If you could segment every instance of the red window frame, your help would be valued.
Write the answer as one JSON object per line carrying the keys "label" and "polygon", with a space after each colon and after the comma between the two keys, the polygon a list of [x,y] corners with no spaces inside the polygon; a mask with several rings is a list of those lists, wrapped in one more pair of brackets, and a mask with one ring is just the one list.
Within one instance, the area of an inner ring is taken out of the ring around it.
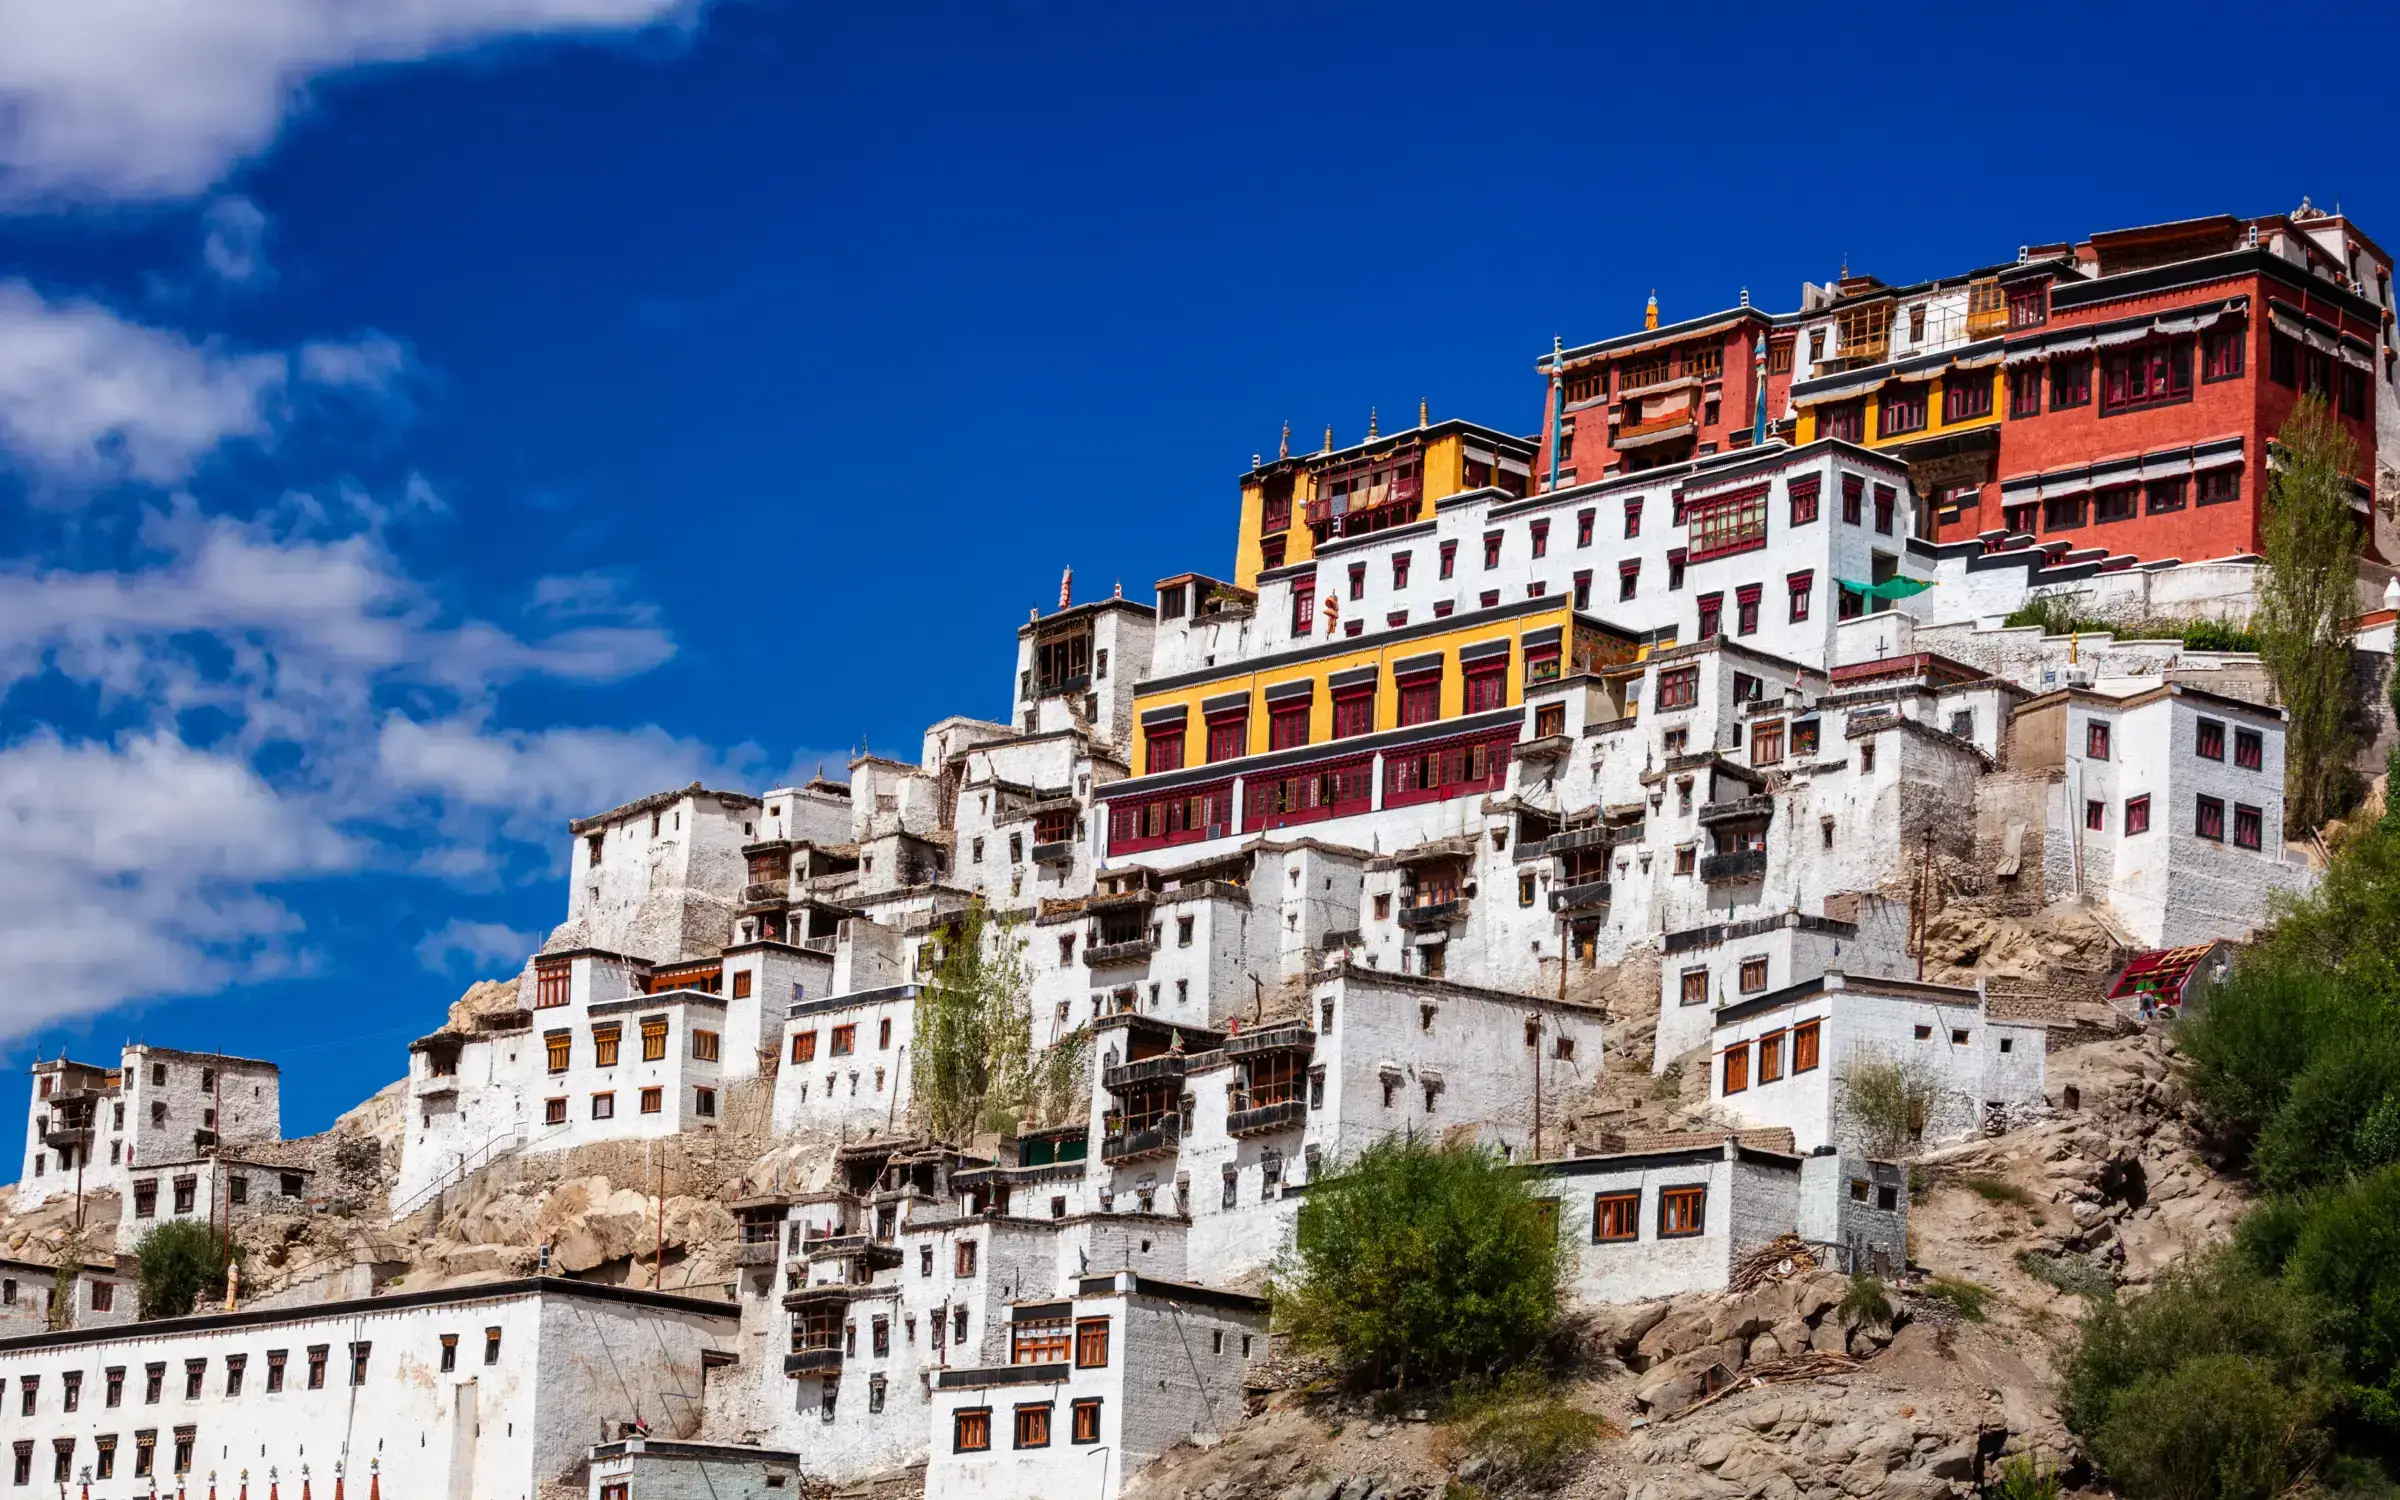
{"label": "red window frame", "polygon": [[2126,800],[2123,813],[2123,835],[2130,836],[2146,833],[2150,826],[2150,798],[2148,793]]}
{"label": "red window frame", "polygon": [[1723,598],[1721,591],[1697,596],[1697,620],[1696,639],[1704,640],[1721,633]]}
{"label": "red window frame", "polygon": [[1454,576],[1457,542],[1454,540],[1438,543],[1438,578],[1445,580]]}
{"label": "red window frame", "polygon": [[2079,408],[2089,404],[2092,396],[2092,359],[2088,354],[2050,360],[2050,410],[2055,411]]}
{"label": "red window frame", "polygon": [[2202,339],[2202,379],[2204,383],[2240,378],[2245,372],[2248,329],[2245,323],[2233,326],[2212,328]]}
{"label": "red window frame", "polygon": [[2196,720],[2194,752],[2196,756],[2222,762],[2226,757],[2226,726],[2223,721],[2200,717]]}
{"label": "red window frame", "polygon": [[1332,705],[1332,738],[1336,740],[1351,738],[1373,732],[1374,725],[1374,690],[1371,684],[1359,687],[1334,691]]}
{"label": "red window frame", "polygon": [[1686,502],[1684,519],[1688,532],[1687,560],[1696,561],[1764,548],[1767,544],[1767,484],[1762,484]]}
{"label": "red window frame", "polygon": [[2105,416],[2189,399],[2192,385],[2192,340],[2188,337],[2153,339],[2107,352],[2103,362],[2100,396],[2100,415]]}
{"label": "red window frame", "polygon": [[1789,593],[1789,622],[1794,623],[1804,622],[1810,618],[1813,589],[1813,570],[1808,570],[1787,575],[1787,589]]}
{"label": "red window frame", "polygon": [[1596,516],[1596,509],[1584,509],[1577,513],[1577,530],[1576,547],[1581,548],[1590,546],[1593,540]]}
{"label": "red window frame", "polygon": [[1248,753],[1247,740],[1247,708],[1211,715],[1207,720],[1207,747],[1209,764],[1239,758]]}
{"label": "red window frame", "polygon": [[1906,383],[1889,388],[1880,395],[1878,403],[1878,437],[1886,437],[1923,430],[1929,423],[1928,383]]}
{"label": "red window frame", "polygon": [[1636,596],[1641,565],[1641,559],[1622,560],[1619,565],[1619,601],[1631,600]]}
{"label": "red window frame", "polygon": [[1355,757],[1281,769],[1271,774],[1254,773],[1245,781],[1243,832],[1257,832],[1367,812],[1372,806],[1373,771],[1371,758]]}
{"label": "red window frame", "polygon": [[1414,673],[1397,683],[1398,703],[1398,722],[1401,728],[1434,722],[1440,718],[1440,699],[1441,677],[1438,671]]}
{"label": "red window frame", "polygon": [[1185,763],[1184,755],[1186,730],[1183,723],[1179,722],[1173,726],[1146,728],[1144,735],[1145,757],[1144,762],[1145,774],[1158,774],[1181,769]]}
{"label": "red window frame", "polygon": [[1759,628],[1760,606],[1763,590],[1763,585],[1752,584],[1738,587],[1736,591],[1736,634],[1742,636],[1755,634]]}
{"label": "red window frame", "polygon": [[1366,564],[1361,562],[1350,564],[1347,571],[1347,598],[1355,602],[1364,598],[1365,587]]}
{"label": "red window frame", "polygon": [[1270,751],[1302,747],[1309,743],[1310,720],[1312,699],[1301,699],[1269,705],[1269,738],[1268,747]]}
{"label": "red window frame", "polygon": [[1292,636],[1305,637],[1313,633],[1315,622],[1315,578],[1313,574],[1307,577],[1294,580],[1292,594]]}
{"label": "red window frame", "polygon": [[2195,835],[2200,838],[2221,842],[2225,839],[2225,802],[2219,798],[2202,795],[2197,797],[2195,807]]}
{"label": "red window frame", "polygon": [[1503,545],[1504,533],[1495,531],[1484,534],[1483,566],[1486,570],[1498,567]]}
{"label": "red window frame", "polygon": [[1847,524],[1863,524],[1863,502],[1865,490],[1865,480],[1861,475],[1845,474],[1842,478],[1842,521]]}
{"label": "red window frame", "polygon": [[2263,768],[2263,733],[2252,729],[2237,728],[2234,737],[2234,763],[2237,768],[2255,771]]}
{"label": "red window frame", "polygon": [[1624,525],[1623,536],[1628,539],[1639,537],[1643,506],[1643,500],[1637,497],[1627,499],[1624,503]]}
{"label": "red window frame", "polygon": [[1790,505],[1790,525],[1795,526],[1813,523],[1818,519],[1821,487],[1821,478],[1814,475],[1791,480],[1787,486]]}
{"label": "red window frame", "polygon": [[2086,759],[2106,761],[2110,758],[2112,737],[2110,723],[2098,720],[2088,720],[2087,727]]}
{"label": "red window frame", "polygon": [[1407,551],[1395,552],[1392,558],[1392,585],[1396,590],[1407,586],[1412,554]]}
{"label": "red window frame", "polygon": [[1467,667],[1463,673],[1464,713],[1471,714],[1493,711],[1506,706],[1506,687],[1507,665],[1505,659],[1496,658]]}
{"label": "red window frame", "polygon": [[1864,400],[1853,400],[1827,406],[1822,412],[1819,423],[1820,437],[1860,444],[1864,439]]}
{"label": "red window frame", "polygon": [[1230,779],[1139,797],[1130,796],[1109,802],[1109,851],[1116,854],[1207,840],[1211,826],[1222,830],[1231,824],[1232,783]]}
{"label": "red window frame", "polygon": [[2042,384],[2040,363],[2036,362],[2011,368],[2007,371],[2009,388],[2008,415],[2012,420],[2039,416],[2042,409]]}
{"label": "red window frame", "polygon": [[2261,850],[2263,841],[2263,810],[2258,807],[2237,803],[2234,808],[2233,829],[2233,844],[2238,848],[2253,851]]}
{"label": "red window frame", "polygon": [[1464,736],[1385,753],[1385,808],[1445,800],[1501,789],[1505,784],[1510,754],[1517,732],[1514,726],[1502,733]]}
{"label": "red window frame", "polygon": [[1973,420],[1990,415],[1993,410],[1993,379],[1991,373],[1978,371],[1964,373],[1954,372],[1944,379],[1944,424]]}
{"label": "red window frame", "polygon": [[1658,687],[1654,709],[1664,710],[1692,707],[1697,701],[1698,666],[1688,666],[1660,672],[1657,677]]}
{"label": "red window frame", "polygon": [[1874,488],[1874,529],[1879,535],[1893,535],[1896,504],[1896,488],[1886,484],[1876,484]]}
{"label": "red window frame", "polygon": [[1532,557],[1537,560],[1546,557],[1550,524],[1547,519],[1531,521],[1529,527]]}

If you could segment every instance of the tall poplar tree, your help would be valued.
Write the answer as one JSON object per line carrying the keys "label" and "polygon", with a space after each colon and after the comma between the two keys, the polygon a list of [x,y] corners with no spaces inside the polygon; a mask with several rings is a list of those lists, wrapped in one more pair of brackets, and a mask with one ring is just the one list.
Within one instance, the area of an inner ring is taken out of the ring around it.
{"label": "tall poplar tree", "polygon": [[2356,784],[2351,761],[2357,747],[2357,702],[2351,658],[2357,615],[2355,562],[2359,528],[2351,504],[2348,475],[2356,463],[2356,448],[2321,396],[2304,397],[2277,436],[2285,461],[2271,479],[2265,528],[2266,568],[2255,624],[2263,659],[2286,709],[2286,826],[2293,831],[2312,831],[2347,808]]}

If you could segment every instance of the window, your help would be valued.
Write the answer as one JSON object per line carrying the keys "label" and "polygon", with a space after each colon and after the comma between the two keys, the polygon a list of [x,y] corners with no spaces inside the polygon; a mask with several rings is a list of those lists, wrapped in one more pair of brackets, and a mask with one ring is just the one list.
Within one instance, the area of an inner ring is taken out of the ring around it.
{"label": "window", "polygon": [[593,1026],[594,1062],[597,1067],[614,1067],[618,1061],[621,1027],[617,1022]]}
{"label": "window", "polygon": [[568,1072],[571,1050],[571,1033],[564,1031],[554,1031],[545,1035],[547,1071],[553,1075]]}
{"label": "window", "polygon": [[1863,477],[1856,475],[1843,475],[1842,480],[1842,522],[1853,525],[1863,524],[1863,504],[1865,485]]}
{"label": "window", "polygon": [[1944,423],[1954,423],[1989,416],[1993,409],[1993,381],[1990,373],[1976,372],[1964,373],[1954,372],[1944,379]]}
{"label": "window", "polygon": [[1662,1189],[1660,1197],[1658,1236],[1663,1238],[1696,1236],[1704,1232],[1705,1185]]}
{"label": "window", "polygon": [[1084,1398],[1073,1401],[1071,1407],[1071,1442],[1078,1444],[1091,1444],[1100,1441],[1101,1398]]}
{"label": "window", "polygon": [[1438,577],[1445,580],[1452,578],[1454,574],[1457,542],[1453,540],[1441,542],[1438,547]]}
{"label": "window", "polygon": [[2204,337],[2202,347],[2202,370],[2204,383],[2239,378],[2244,372],[2245,348],[2247,340],[2247,328],[2239,326],[2214,328]]}
{"label": "window", "polygon": [[1854,443],[1862,442],[1864,435],[1864,401],[1854,400],[1822,407],[1819,423],[1820,437]]}
{"label": "window", "polygon": [[2195,832],[2198,837],[2223,842],[2225,805],[2221,799],[2207,796],[2199,796],[2196,805]]}
{"label": "window", "polygon": [[991,1411],[987,1408],[958,1410],[954,1415],[954,1452],[986,1452],[990,1447],[990,1425]]}
{"label": "window", "polygon": [[2092,831],[2100,831],[2104,829],[2105,802],[2095,799],[2086,801],[2085,823],[2086,829]]}
{"label": "window", "polygon": [[1785,1032],[1770,1032],[1758,1040],[1758,1056],[1757,1081],[1762,1085],[1777,1081],[1783,1076],[1783,1052]]}
{"label": "window", "polygon": [[152,1362],[145,1366],[145,1404],[157,1404],[162,1397],[164,1375],[166,1366],[163,1362]]}
{"label": "window", "polygon": [[1670,592],[1679,590],[1683,587],[1687,555],[1683,549],[1671,549],[1668,554],[1668,588]]}
{"label": "window", "polygon": [[2093,514],[2095,522],[2106,523],[2132,519],[2138,512],[2140,488],[2137,484],[2105,487],[2095,493],[2093,501]]}
{"label": "window", "polygon": [[1110,1320],[1104,1317],[1078,1319],[1075,1330],[1075,1363],[1078,1368],[1100,1368],[1106,1366],[1109,1358]]}
{"label": "window", "polygon": [[15,1441],[13,1450],[12,1483],[17,1486],[31,1485],[33,1457],[35,1444],[30,1438]]}
{"label": "window", "polygon": [[1291,634],[1295,637],[1306,637],[1313,634],[1315,614],[1315,582],[1313,576],[1293,580]]}
{"label": "window", "polygon": [[1722,593],[1710,593],[1698,596],[1696,603],[1698,613],[1696,634],[1698,639],[1705,640],[1720,633],[1722,622]]}
{"label": "window", "polygon": [[1871,774],[1875,768],[1875,746],[1871,739],[1860,742],[1858,768],[1861,774]]}
{"label": "window", "polygon": [[1433,722],[1439,718],[1440,676],[1436,672],[1418,674],[1398,683],[1399,723],[1403,727]]}
{"label": "window", "polygon": [[1506,692],[1505,682],[1506,666],[1505,658],[1469,667],[1464,678],[1465,712],[1472,714],[1493,711],[1505,706]]}
{"label": "window", "polygon": [[2153,515],[2185,509],[2188,486],[2187,481],[2181,478],[2154,480],[2147,486],[2147,511]]}
{"label": "window", "polygon": [[314,1390],[323,1388],[329,1355],[329,1345],[318,1345],[307,1348],[307,1366],[306,1389]]}
{"label": "window", "polygon": [[[1546,520],[1537,520],[1529,523],[1529,535],[1532,558],[1538,560],[1546,556],[1550,523]],[[1638,502],[1634,502],[1635,507],[1638,513]],[[1638,524],[1638,515],[1635,524]]]}
{"label": "window", "polygon": [[95,1436],[96,1456],[95,1477],[104,1481],[114,1478],[117,1443],[119,1439],[113,1434]]}
{"label": "window", "polygon": [[1821,485],[1818,476],[1791,479],[1788,486],[1791,525],[1796,526],[1813,523],[1818,519],[1819,499]]}
{"label": "window", "polygon": [[2225,726],[2223,722],[2202,717],[2196,724],[2195,754],[2200,757],[2220,761],[2225,759]]}
{"label": "window", "polygon": [[2128,836],[2146,833],[2150,825],[2150,797],[2146,794],[2127,800],[2123,814],[2123,833]]}
{"label": "window", "polygon": [[439,1372],[444,1373],[455,1372],[456,1363],[458,1336],[454,1334],[441,1334],[439,1338],[440,1345]]}
{"label": "window", "polygon": [[2109,351],[2104,358],[2101,385],[2101,415],[2189,398],[2190,388],[2191,339],[2185,338],[2152,340],[2129,348]]}
{"label": "window", "polygon": [[1483,567],[1487,570],[1496,568],[1500,561],[1504,534],[1497,531],[1485,533],[1483,540]]}
{"label": "window", "polygon": [[[646,1018],[641,1022],[642,1058],[646,1061],[659,1061],[665,1059],[669,1022],[663,1017]],[[811,1044],[813,1057],[813,1038]]]}
{"label": "window", "polygon": [[1685,844],[1676,847],[1674,861],[1674,873],[1679,876],[1690,876],[1696,872],[1696,845]]}
{"label": "window", "polygon": [[2090,404],[2092,363],[2089,356],[2052,361],[2050,375],[2051,391],[2050,410],[2055,411],[2081,407]]}
{"label": "window", "polygon": [[1787,578],[1788,600],[1788,618],[1791,623],[1805,622],[1810,618],[1813,589],[1813,570],[1791,574]]}
{"label": "window", "polygon": [[2241,470],[2238,466],[2213,469],[2200,473],[2196,480],[2196,504],[2203,505],[2227,503],[2238,499],[2240,494]]}
{"label": "window", "polygon": [[1340,739],[1363,735],[1372,731],[1374,707],[1372,687],[1337,692],[1333,704],[1333,738]]}
{"label": "window", "polygon": [[1893,533],[1896,492],[1892,486],[1878,483],[1874,488],[1874,529],[1881,534],[1889,535]]}
{"label": "window", "polygon": [[1305,746],[1309,740],[1310,699],[1295,700],[1269,705],[1269,750],[1279,750]]}
{"label": "window", "polygon": [[349,1385],[354,1386],[364,1386],[366,1379],[371,1344],[364,1342],[353,1342],[350,1346],[350,1370]]}
{"label": "window", "polygon": [[612,1119],[614,1115],[614,1092],[601,1092],[591,1096],[591,1119],[602,1120]]}
{"label": "window", "polygon": [[280,1393],[284,1388],[288,1351],[282,1350],[270,1350],[267,1357],[267,1377],[265,1389],[269,1393]]}
{"label": "window", "polygon": [[116,1408],[122,1405],[125,1372],[124,1367],[109,1367],[105,1373],[104,1403],[106,1407]]}
{"label": "window", "polygon": [[1018,1449],[1044,1448],[1050,1444],[1051,1403],[1029,1403],[1018,1405],[1015,1409],[1014,1446]]}
{"label": "window", "polygon": [[1768,986],[1768,960],[1764,957],[1754,957],[1743,960],[1739,972],[1739,983],[1741,994],[1762,993]]}
{"label": "window", "polygon": [[663,1112],[663,1087],[644,1087],[639,1091],[638,1102],[640,1114],[657,1114]]}
{"label": "window", "polygon": [[1596,1194],[1594,1201],[1592,1243],[1622,1242],[1638,1239],[1639,1191]]}
{"label": "window", "polygon": [[1242,757],[1247,752],[1247,715],[1245,710],[1213,716],[1207,723],[1207,759],[1213,763]]}
{"label": "window", "polygon": [[1759,606],[1762,593],[1762,585],[1746,585],[1736,589],[1736,634],[1743,636],[1756,634],[1759,624]]}
{"label": "window", "polygon": [[1745,1091],[1748,1086],[1749,1047],[1744,1043],[1728,1049],[1722,1054],[1722,1094],[1729,1095]]}
{"label": "window", "polygon": [[2009,402],[2008,414],[2011,419],[2039,416],[2041,409],[2042,388],[2039,365],[2026,365],[2008,370]]}
{"label": "window", "polygon": [[697,1087],[694,1093],[694,1113],[701,1118],[714,1118],[717,1113],[717,1103],[716,1092],[713,1088]]}
{"label": "window", "polygon": [[795,1033],[792,1038],[791,1051],[791,1061],[795,1063],[809,1062],[815,1060],[817,1048],[817,1034],[814,1030],[803,1033]]}
{"label": "window", "polygon": [[1821,1021],[1811,1020],[1796,1026],[1792,1032],[1792,1072],[1796,1074],[1813,1070],[1819,1066],[1819,1041]]}
{"label": "window", "polygon": [[1366,564],[1362,562],[1351,564],[1347,571],[1347,597],[1354,601],[1363,599],[1365,590],[1365,580]]}
{"label": "window", "polygon": [[[1630,559],[1619,562],[1619,601],[1626,601],[1636,597],[1641,567],[1641,559]],[[1580,580],[1588,578],[1588,575],[1579,575],[1579,587],[1583,586]]]}
{"label": "window", "polygon": [[1703,968],[1686,969],[1680,977],[1679,1003],[1686,1006],[1704,1004],[1708,997],[1708,971]]}
{"label": "window", "polygon": [[1690,502],[1685,507],[1689,559],[1696,560],[1738,553],[1764,547],[1767,539],[1767,499],[1770,487],[1763,484]]}
{"label": "window", "polygon": [[1771,765],[1783,759],[1785,738],[1784,722],[1779,719],[1753,724],[1751,731],[1750,761],[1755,766]]}
{"label": "window", "polygon": [[1694,666],[1664,671],[1659,674],[1655,708],[1662,710],[1692,707],[1697,701],[1698,668]]}
{"label": "window", "polygon": [[833,1027],[830,1034],[830,1055],[836,1057],[854,1055],[856,1026],[852,1023]]}
{"label": "window", "polygon": [[2046,497],[2042,503],[2042,523],[2045,531],[2057,531],[2082,527],[2085,519],[2086,494],[2076,493]]}
{"label": "window", "polygon": [[1903,384],[1888,389],[1880,398],[1878,423],[1880,436],[1886,437],[1924,429],[1928,420],[1927,384]]}
{"label": "window", "polygon": [[2256,851],[2261,849],[2263,840],[2263,814],[2261,808],[2236,803],[2234,821],[2234,843],[2237,848]]}
{"label": "window", "polygon": [[1184,765],[1184,726],[1178,723],[1170,727],[1151,727],[1145,733],[1146,771],[1152,774],[1179,769]]}
{"label": "window", "polygon": [[1070,1321],[1065,1318],[1022,1319],[1011,1326],[1011,1365],[1024,1365],[1064,1363],[1068,1357],[1070,1338]]}
{"label": "window", "polygon": [[2249,729],[2237,729],[2235,734],[2234,763],[2238,768],[2256,771],[2262,769],[2263,757],[2263,736],[2260,731]]}
{"label": "window", "polygon": [[2088,759],[2105,760],[2110,759],[2111,731],[2109,722],[2091,719],[2087,724],[2087,738],[2086,755]]}
{"label": "window", "polygon": [[954,1254],[954,1274],[960,1278],[974,1277],[977,1272],[978,1242],[971,1240],[958,1241]]}

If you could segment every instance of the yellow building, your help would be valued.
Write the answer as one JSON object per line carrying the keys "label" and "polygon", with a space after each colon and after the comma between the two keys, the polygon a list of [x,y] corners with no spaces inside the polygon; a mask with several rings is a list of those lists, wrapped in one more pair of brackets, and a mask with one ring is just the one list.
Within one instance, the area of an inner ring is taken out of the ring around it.
{"label": "yellow building", "polygon": [[1355,536],[1432,517],[1441,499],[1490,486],[1520,497],[1531,492],[1537,441],[1464,421],[1422,422],[1416,427],[1340,449],[1332,448],[1330,428],[1324,450],[1304,455],[1280,455],[1244,474],[1235,581],[1242,588],[1254,588],[1260,572],[1313,558],[1316,546],[1334,536]]}

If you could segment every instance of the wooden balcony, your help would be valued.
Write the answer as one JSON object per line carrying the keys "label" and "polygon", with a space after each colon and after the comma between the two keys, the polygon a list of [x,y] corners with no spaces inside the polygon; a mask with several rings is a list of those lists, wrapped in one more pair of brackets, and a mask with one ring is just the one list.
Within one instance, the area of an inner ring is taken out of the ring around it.
{"label": "wooden balcony", "polygon": [[1313,1052],[1317,1034],[1304,1023],[1284,1023],[1229,1035],[1221,1045],[1221,1055],[1230,1060],[1281,1052]]}
{"label": "wooden balcony", "polygon": [[1705,826],[1767,822],[1773,816],[1774,798],[1765,792],[1704,804],[1698,811],[1698,821]]}
{"label": "wooden balcony", "polygon": [[1101,1155],[1104,1163],[1113,1163],[1175,1153],[1180,1150],[1181,1122],[1179,1117],[1167,1116],[1151,1126],[1115,1131],[1104,1136]]}
{"label": "wooden balcony", "polygon": [[1423,930],[1445,926],[1466,919],[1469,904],[1465,898],[1453,898],[1445,901],[1399,907],[1395,917],[1402,927],[1414,930]]}
{"label": "wooden balcony", "polygon": [[1755,849],[1708,855],[1699,860],[1698,875],[1707,884],[1733,884],[1763,879],[1767,858],[1765,849]]}
{"label": "wooden balcony", "polygon": [[1566,912],[1605,909],[1612,903],[1612,882],[1606,878],[1553,888],[1550,899],[1551,909],[1555,912]]}
{"label": "wooden balcony", "polygon": [[1168,1053],[1108,1067],[1102,1074],[1103,1088],[1111,1092],[1123,1092],[1150,1084],[1180,1081],[1186,1074],[1190,1055],[1182,1053]]}
{"label": "wooden balcony", "polygon": [[1233,1096],[1226,1128],[1229,1138],[1245,1138],[1298,1127],[1306,1122],[1306,1100],[1295,1092],[1287,1097],[1258,1103],[1248,1092],[1237,1091]]}
{"label": "wooden balcony", "polygon": [[1158,945],[1155,939],[1145,936],[1140,938],[1088,946],[1083,950],[1083,961],[1087,967],[1098,968],[1144,961],[1156,951]]}

